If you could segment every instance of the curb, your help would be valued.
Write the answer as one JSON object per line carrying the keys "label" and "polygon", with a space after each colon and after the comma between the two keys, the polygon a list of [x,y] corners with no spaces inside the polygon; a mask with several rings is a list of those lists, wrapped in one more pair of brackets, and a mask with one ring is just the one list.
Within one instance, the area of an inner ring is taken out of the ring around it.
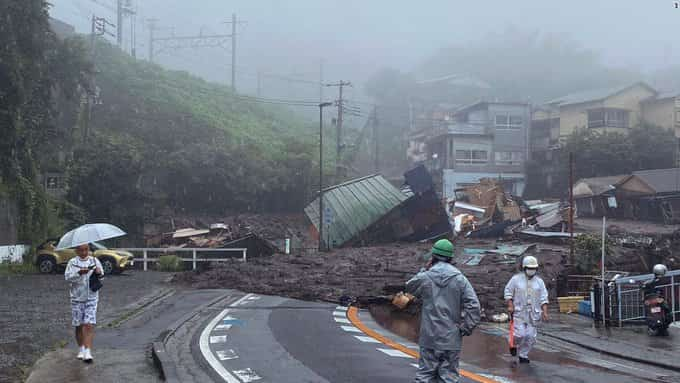
{"label": "curb", "polygon": [[181,383],[177,373],[176,366],[167,353],[166,346],[167,341],[173,336],[177,329],[209,307],[224,299],[233,292],[225,293],[210,301],[198,307],[185,315],[171,325],[162,332],[150,346],[151,354],[154,364],[159,371],[162,377],[166,382],[173,383]]}
{"label": "curb", "polygon": [[680,372],[680,365],[675,365],[657,361],[655,360],[639,358],[610,350],[602,347],[598,347],[577,341],[558,335],[552,334],[547,332],[539,331],[541,335],[552,338],[587,349],[607,355],[638,363],[650,365],[678,372]]}

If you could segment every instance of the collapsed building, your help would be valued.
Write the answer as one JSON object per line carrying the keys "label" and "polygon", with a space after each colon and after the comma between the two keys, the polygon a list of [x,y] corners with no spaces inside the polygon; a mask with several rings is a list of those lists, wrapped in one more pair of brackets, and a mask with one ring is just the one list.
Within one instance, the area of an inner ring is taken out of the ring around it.
{"label": "collapsed building", "polygon": [[600,217],[604,216],[616,218],[649,221],[667,224],[680,223],[680,168],[637,171],[629,175],[580,179],[574,186],[574,197],[578,215],[585,217]]}
{"label": "collapsed building", "polygon": [[440,201],[434,189],[431,176],[422,165],[405,174],[405,182],[400,190],[380,175],[373,175],[356,179],[324,189],[321,194],[323,201],[323,214],[319,213],[319,196],[305,208],[305,213],[317,231],[323,233],[321,243],[324,248],[332,248],[403,241],[416,241],[445,236],[450,233],[450,227]]}

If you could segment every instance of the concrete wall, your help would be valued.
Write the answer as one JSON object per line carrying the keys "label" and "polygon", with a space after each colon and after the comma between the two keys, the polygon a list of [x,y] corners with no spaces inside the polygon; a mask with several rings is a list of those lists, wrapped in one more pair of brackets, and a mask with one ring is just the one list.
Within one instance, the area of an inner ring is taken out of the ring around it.
{"label": "concrete wall", "polygon": [[641,105],[642,101],[654,96],[656,94],[642,85],[637,85],[629,89],[603,101],[604,107],[611,108],[618,108],[630,110],[630,128],[638,126],[642,120]]}
{"label": "concrete wall", "polygon": [[0,246],[5,245],[15,245],[18,240],[18,208],[15,201],[12,200],[7,197],[0,196]]}
{"label": "concrete wall", "polygon": [[675,129],[675,117],[676,111],[675,102],[675,98],[665,98],[667,99],[656,100],[643,103],[642,108],[642,115],[644,122],[669,129]]}
{"label": "concrete wall", "polygon": [[564,106],[560,108],[560,136],[563,137],[570,135],[573,131],[586,128],[588,120],[587,111],[589,109],[602,107],[602,103],[598,102],[588,103]]}
{"label": "concrete wall", "polygon": [[[500,172],[523,173],[526,161],[529,157],[529,129],[531,116],[528,105],[514,104],[489,104],[489,114],[491,125],[491,131],[494,137],[493,144],[494,155],[492,157],[493,161],[487,169],[491,172]],[[497,129],[495,125],[495,116],[499,114],[506,114],[522,116],[522,127],[519,129]],[[510,165],[500,164],[495,162],[495,152],[522,152],[522,158],[521,163],[517,165]]]}
{"label": "concrete wall", "polygon": [[[588,110],[596,108],[614,108],[625,109],[630,112],[629,119],[631,128],[639,125],[641,120],[642,115],[641,102],[655,95],[652,91],[641,85],[637,85],[625,91],[601,101],[569,105],[560,107],[560,137],[569,136],[576,129],[582,129],[587,127],[588,121]],[[627,133],[628,129],[614,128],[597,128],[598,130],[614,132]]]}

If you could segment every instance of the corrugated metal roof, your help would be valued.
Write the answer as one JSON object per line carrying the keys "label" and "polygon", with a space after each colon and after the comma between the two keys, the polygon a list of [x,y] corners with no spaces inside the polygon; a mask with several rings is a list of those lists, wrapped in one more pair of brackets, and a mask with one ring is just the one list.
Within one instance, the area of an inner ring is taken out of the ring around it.
{"label": "corrugated metal roof", "polygon": [[603,100],[613,95],[621,92],[635,86],[639,85],[653,90],[654,89],[642,82],[615,87],[595,89],[569,94],[565,96],[548,101],[547,104],[557,104],[561,106],[566,105],[584,103]]}
{"label": "corrugated metal roof", "polygon": [[680,191],[680,168],[673,168],[669,169],[662,169],[639,171],[633,172],[633,176],[637,176],[657,193],[667,193]]}
{"label": "corrugated metal roof", "polygon": [[[328,241],[335,246],[341,246],[376,222],[386,214],[406,200],[407,196],[380,175],[374,175],[350,181],[324,190],[324,211],[329,212],[332,217],[330,224],[324,226],[324,240]],[[305,212],[315,227],[319,229],[319,213],[318,209],[319,201],[318,198],[305,208]],[[325,222],[327,217],[323,217]]]}

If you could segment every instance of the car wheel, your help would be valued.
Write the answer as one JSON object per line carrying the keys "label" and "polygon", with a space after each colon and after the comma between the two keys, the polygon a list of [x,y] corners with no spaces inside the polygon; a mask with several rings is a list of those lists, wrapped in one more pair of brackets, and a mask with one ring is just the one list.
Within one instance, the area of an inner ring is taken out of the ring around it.
{"label": "car wheel", "polygon": [[41,256],[38,260],[37,265],[40,272],[40,273],[44,274],[48,274],[53,273],[56,269],[56,262],[54,258],[49,256]]}
{"label": "car wheel", "polygon": [[109,275],[113,273],[116,267],[115,264],[116,266],[115,260],[109,257],[106,257],[102,259],[101,258],[100,262],[102,265],[103,271],[105,275]]}

